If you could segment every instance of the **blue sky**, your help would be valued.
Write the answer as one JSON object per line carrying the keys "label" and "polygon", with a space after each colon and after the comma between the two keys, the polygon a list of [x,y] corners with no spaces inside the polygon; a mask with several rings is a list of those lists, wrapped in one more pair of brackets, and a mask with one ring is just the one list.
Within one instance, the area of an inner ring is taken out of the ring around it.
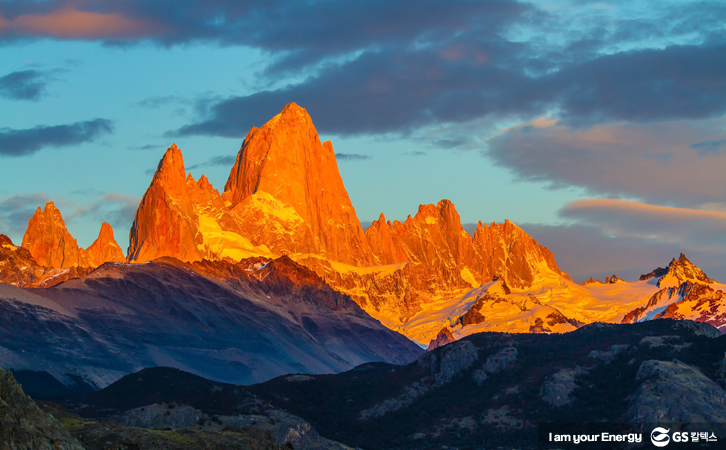
{"label": "blue sky", "polygon": [[724,38],[726,7],[722,2],[457,1],[453,2],[307,2],[159,1],[49,0],[0,3],[0,231],[19,243],[33,209],[54,200],[81,246],[91,244],[103,220],[111,222],[124,249],[135,209],[164,150],[174,141],[183,151],[186,165],[197,179],[203,173],[221,190],[246,131],[265,122],[290,101],[308,109],[322,137],[333,142],[342,175],[360,220],[365,224],[384,212],[387,218],[402,220],[422,203],[453,200],[465,224],[511,219],[552,249],[561,266],[576,276],[617,274],[631,278],[683,251],[713,277],[726,282],[726,121],[726,45]]}

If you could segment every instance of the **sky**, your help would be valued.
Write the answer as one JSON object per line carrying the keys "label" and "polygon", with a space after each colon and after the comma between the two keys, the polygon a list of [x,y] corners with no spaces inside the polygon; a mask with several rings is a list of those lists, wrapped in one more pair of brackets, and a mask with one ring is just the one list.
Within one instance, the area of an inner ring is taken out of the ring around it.
{"label": "sky", "polygon": [[0,231],[19,244],[33,210],[51,200],[60,208],[69,230],[84,248],[93,242],[103,221],[113,224],[117,241],[125,249],[135,210],[165,149],[175,142],[182,149],[186,167],[196,179],[203,173],[221,191],[246,133],[253,126],[260,126],[292,101],[308,110],[323,140],[332,141],[347,190],[364,227],[383,212],[388,219],[402,221],[422,204],[453,200],[468,231],[481,222],[511,220],[552,250],[559,264],[577,280],[614,274],[632,280],[683,252],[713,278],[726,283],[726,3],[719,1],[437,1],[427,0],[371,1],[137,0],[0,0]]}

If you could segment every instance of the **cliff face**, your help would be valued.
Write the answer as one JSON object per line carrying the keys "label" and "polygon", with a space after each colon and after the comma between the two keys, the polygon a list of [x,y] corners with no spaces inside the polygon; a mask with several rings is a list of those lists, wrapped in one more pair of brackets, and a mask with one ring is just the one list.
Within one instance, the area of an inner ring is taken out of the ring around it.
{"label": "cliff face", "polygon": [[104,222],[101,227],[98,238],[85,250],[85,256],[86,260],[91,266],[96,267],[106,262],[124,262],[126,259],[121,248],[117,243],[114,237],[113,229],[109,223]]}
{"label": "cliff face", "polygon": [[51,416],[42,411],[28,396],[24,394],[21,387],[15,380],[11,373],[0,368],[0,443],[3,448],[22,450],[83,450],[82,446]]}
{"label": "cliff face", "polygon": [[42,266],[60,268],[66,268],[76,266],[88,266],[87,262],[76,241],[67,230],[60,212],[53,203],[49,202],[42,211],[39,206],[30,220],[21,245],[29,250],[36,262]]}
{"label": "cliff face", "polygon": [[194,261],[202,259],[202,253],[198,247],[202,242],[199,230],[199,219],[195,211],[187,184],[182,153],[176,145],[172,145],[166,152],[159,164],[156,172],[137,210],[129,238],[128,261],[145,262],[164,256],[172,256],[187,261]]}
{"label": "cliff face", "polygon": [[115,261],[126,261],[122,250],[115,240],[113,230],[110,224],[104,222],[101,227],[98,238],[86,249],[80,248],[76,240],[67,229],[60,211],[50,202],[45,205],[44,211],[39,206],[29,221],[21,246],[29,252],[34,264],[44,268],[61,269],[72,269],[77,272],[80,268],[96,267],[106,262]]}
{"label": "cliff face", "polygon": [[[322,144],[310,117],[304,109],[292,102],[261,128],[253,128],[245,139],[225,187],[224,199],[235,205],[242,202],[238,216],[243,217],[248,214],[267,214],[269,223],[291,233],[292,241],[299,243],[298,252],[317,253],[333,260],[356,265],[368,265],[374,262],[367,242],[339,172],[331,141]],[[266,240],[272,251],[289,248],[288,243],[280,242],[273,233],[272,238]],[[268,204],[263,206],[256,206],[248,200],[256,196]]]}

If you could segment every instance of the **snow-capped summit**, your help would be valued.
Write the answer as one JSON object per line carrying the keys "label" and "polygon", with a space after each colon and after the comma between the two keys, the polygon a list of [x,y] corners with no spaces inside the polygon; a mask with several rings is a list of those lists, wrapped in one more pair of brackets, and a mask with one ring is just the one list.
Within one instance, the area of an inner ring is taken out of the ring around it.
{"label": "snow-capped summit", "polygon": [[658,268],[649,273],[640,276],[641,281],[656,280],[652,283],[662,288],[673,286],[677,286],[687,281],[699,282],[714,285],[715,281],[707,277],[703,271],[687,259],[685,255],[681,253],[678,259],[673,258],[667,267],[663,268]]}

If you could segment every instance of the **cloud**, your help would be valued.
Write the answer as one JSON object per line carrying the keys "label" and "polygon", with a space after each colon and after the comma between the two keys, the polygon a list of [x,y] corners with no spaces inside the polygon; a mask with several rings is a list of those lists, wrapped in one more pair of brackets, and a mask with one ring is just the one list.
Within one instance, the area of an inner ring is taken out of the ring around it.
{"label": "cloud", "polygon": [[423,156],[427,156],[427,153],[423,151],[407,151],[409,152],[404,152],[401,154],[408,156],[418,157]]}
{"label": "cloud", "polygon": [[703,156],[709,154],[718,154],[726,152],[726,139],[721,139],[719,140],[709,140],[690,145],[689,148],[698,150],[699,155]]}
{"label": "cloud", "polygon": [[143,108],[154,109],[164,106],[182,101],[181,97],[174,95],[168,95],[164,96],[152,96],[145,99],[141,101],[136,103],[135,105]]}
{"label": "cloud", "polygon": [[[309,110],[321,132],[344,135],[397,133],[405,135],[426,127],[485,118],[526,119],[554,110],[571,125],[627,120],[643,122],[721,116],[726,110],[726,51],[722,37],[726,6],[714,3],[617,2],[604,9],[600,4],[575,1],[547,7],[511,0],[437,2],[433,0],[346,2],[327,0],[313,2],[237,0],[177,1],[54,0],[46,2],[0,2],[0,40],[44,38],[98,40],[111,44],[150,41],[166,46],[201,42],[252,47],[270,56],[271,63],[261,70],[262,86],[291,74],[294,83],[280,89],[218,99],[210,103],[201,116],[178,130],[178,134],[243,137],[252,126],[262,124],[293,100]],[[447,149],[469,148],[476,144],[458,134],[431,141],[436,147]],[[146,99],[141,106],[153,108],[174,100],[169,96]]]}
{"label": "cloud", "polygon": [[166,45],[200,42],[217,42],[224,45],[249,45],[273,52],[288,51],[290,58],[302,61],[326,54],[341,53],[386,42],[410,42],[423,34],[444,30],[459,31],[472,23],[482,23],[485,28],[495,28],[530,9],[527,5],[511,0],[497,0],[478,2],[456,0],[444,3],[433,0],[403,0],[396,2],[377,0],[361,3],[324,0],[318,2],[234,0],[201,0],[181,2],[166,0],[151,2],[140,0],[56,0],[48,2],[27,2],[0,6],[0,34],[6,39],[52,37],[60,39],[111,40],[151,40]]}
{"label": "cloud", "polygon": [[608,235],[651,240],[655,242],[676,244],[702,250],[718,251],[723,255],[726,251],[726,212],[702,210],[698,209],[657,206],[637,202],[614,199],[586,199],[571,202],[560,212],[560,216],[591,226],[596,226]]}
{"label": "cloud", "polygon": [[[463,123],[492,116],[532,117],[556,108],[567,122],[579,126],[611,121],[629,121],[644,122],[715,117],[726,112],[726,61],[726,46],[677,46],[664,49],[632,51],[600,56],[585,62],[566,63],[546,76],[532,76],[526,62],[532,58],[521,45],[499,41],[487,43],[468,43],[474,50],[488,54],[488,63],[480,64],[472,57],[453,60],[437,49],[389,49],[364,53],[354,60],[311,77],[298,84],[275,90],[257,92],[248,96],[229,97],[211,105],[204,118],[179,129],[181,135],[213,135],[242,138],[252,125],[262,123],[277,113],[288,102],[293,101],[307,108],[321,132],[344,135],[395,133],[406,133],[429,126],[450,123]],[[453,148],[466,144],[468,140],[460,135],[437,142],[440,147]]]}
{"label": "cloud", "polygon": [[704,142],[704,137],[723,136],[722,131],[707,131],[721,128],[720,120],[682,122],[667,122],[655,124],[617,124],[599,125],[588,128],[575,128],[550,120],[539,120],[507,129],[489,140],[488,149],[483,153],[497,165],[508,168],[518,177],[523,180],[549,183],[552,187],[565,186],[579,186],[594,194],[638,198],[654,203],[689,206],[712,202],[722,202],[726,195],[726,188],[722,168],[726,166],[726,154],[717,152],[702,153],[702,149],[694,149],[691,142]]}
{"label": "cloud", "polygon": [[133,150],[157,150],[162,149],[165,147],[162,145],[144,144],[146,145],[132,147],[128,147],[128,149]]}
{"label": "cloud", "polygon": [[23,70],[10,73],[0,78],[0,96],[13,100],[38,100],[41,96],[46,86],[47,82],[42,71],[35,70]]}
{"label": "cloud", "polygon": [[[153,22],[143,18],[131,19],[124,14],[115,12],[107,13],[78,10],[71,4],[63,4],[63,2],[47,2],[53,6],[60,4],[59,8],[51,11],[25,14],[21,13],[11,18],[0,14],[0,35],[7,39],[48,37],[60,39],[78,39],[99,40],[119,39],[123,40],[150,37],[163,30],[155,27]],[[41,5],[27,5],[36,8]]]}
{"label": "cloud", "polygon": [[78,122],[68,125],[46,126],[37,126],[33,128],[17,130],[6,128],[0,128],[0,155],[14,157],[26,156],[34,153],[46,147],[62,147],[91,142],[103,135],[111,133],[113,129],[112,121],[105,119],[96,119],[90,121]]}
{"label": "cloud", "polygon": [[67,223],[95,223],[100,225],[103,222],[109,222],[115,230],[129,230],[132,223],[141,200],[139,196],[116,193],[107,193],[102,195],[93,201],[85,203],[75,207],[66,217]]}
{"label": "cloud", "polygon": [[723,257],[723,252],[684,242],[676,243],[664,242],[650,238],[608,235],[599,226],[579,223],[566,225],[553,225],[522,223],[521,228],[536,239],[539,244],[546,246],[552,251],[560,268],[568,273],[577,282],[586,280],[591,276],[602,281],[607,276],[616,275],[627,280],[637,280],[640,275],[649,272],[657,267],[663,267],[669,263],[671,259],[683,252],[709,275],[722,282],[726,281],[726,261]]}
{"label": "cloud", "polygon": [[700,118],[716,116],[726,112],[726,45],[694,45],[672,46],[662,49],[645,49],[600,56],[587,61],[566,66],[556,73],[542,79],[542,89],[548,88],[557,93],[553,101],[562,109],[562,116],[573,122],[610,120],[653,121],[686,118]]}
{"label": "cloud", "polygon": [[19,194],[9,197],[0,200],[0,233],[8,235],[16,245],[20,245],[29,221],[37,207],[41,206],[50,201],[50,197],[43,193],[30,193],[26,194]]}
{"label": "cloud", "polygon": [[359,154],[353,153],[337,153],[335,156],[338,161],[355,161],[366,160],[372,158],[368,155]]}
{"label": "cloud", "polygon": [[204,162],[192,165],[185,168],[187,172],[196,169],[205,167],[218,166],[232,167],[236,161],[236,156],[232,155],[224,155],[222,156],[215,156]]}

